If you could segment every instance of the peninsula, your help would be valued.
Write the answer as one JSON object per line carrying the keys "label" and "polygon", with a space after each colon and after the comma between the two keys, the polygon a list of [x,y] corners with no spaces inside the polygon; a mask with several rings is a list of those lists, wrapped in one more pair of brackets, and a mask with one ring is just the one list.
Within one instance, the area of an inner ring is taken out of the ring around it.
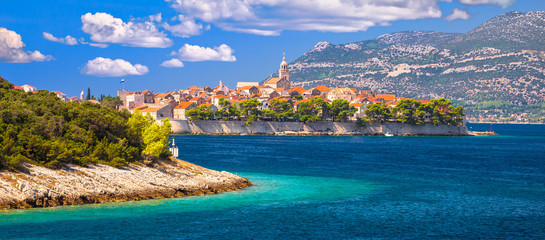
{"label": "peninsula", "polygon": [[41,90],[33,93],[15,89],[12,84],[0,77],[0,209],[10,209],[110,202],[163,198],[216,193],[242,189],[253,185],[247,179],[225,172],[214,171],[173,158],[168,148],[171,129],[168,119],[157,123],[151,117],[114,110],[88,102],[71,102],[61,101],[56,94]]}

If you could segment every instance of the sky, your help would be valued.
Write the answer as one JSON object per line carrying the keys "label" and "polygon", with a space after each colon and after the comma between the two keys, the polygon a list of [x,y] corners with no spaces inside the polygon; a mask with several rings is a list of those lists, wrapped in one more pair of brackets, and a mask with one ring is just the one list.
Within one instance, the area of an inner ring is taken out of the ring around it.
{"label": "sky", "polygon": [[17,85],[29,84],[40,89],[61,91],[69,96],[79,96],[81,91],[90,88],[92,95],[116,95],[116,90],[124,88],[131,91],[150,90],[157,92],[185,89],[191,86],[217,86],[220,80],[229,87],[234,88],[237,82],[257,82],[263,80],[278,70],[284,52],[288,62],[295,60],[321,41],[340,44],[372,39],[384,34],[402,31],[417,30],[464,33],[478,26],[489,19],[506,12],[515,10],[521,12],[545,10],[545,1],[541,0],[211,0],[104,0],[82,1],[72,0],[24,1],[0,0],[0,76]]}

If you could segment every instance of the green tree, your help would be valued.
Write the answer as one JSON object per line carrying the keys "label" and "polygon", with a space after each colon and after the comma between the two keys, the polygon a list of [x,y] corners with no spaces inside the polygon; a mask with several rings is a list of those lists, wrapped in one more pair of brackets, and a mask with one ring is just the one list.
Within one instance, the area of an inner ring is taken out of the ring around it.
{"label": "green tree", "polygon": [[12,89],[14,85],[0,76],[0,89]]}
{"label": "green tree", "polygon": [[213,117],[214,115],[213,111],[208,107],[204,105],[201,105],[194,109],[191,109],[187,111],[186,115],[190,117],[190,119],[195,121],[202,120],[207,120]]}
{"label": "green tree", "polygon": [[263,104],[253,98],[251,98],[240,103],[239,106],[241,114],[241,116],[249,117],[253,115],[256,116],[260,115],[259,114],[259,112],[258,107],[262,105]]}
{"label": "green tree", "polygon": [[418,101],[411,99],[403,99],[392,109],[393,115],[396,119],[396,121],[403,123],[406,123],[414,125],[418,124],[422,124],[421,117],[421,112],[418,112],[418,108],[420,107],[421,103]]}
{"label": "green tree", "polygon": [[171,156],[168,146],[170,142],[169,137],[172,134],[171,129],[171,125],[168,119],[166,118],[159,123],[155,122],[149,127],[144,130],[143,135],[143,139],[145,146],[145,148],[142,153],[148,159],[165,158]]}
{"label": "green tree", "polygon": [[312,122],[319,121],[323,119],[324,113],[327,113],[327,104],[324,99],[316,97],[314,97],[307,101],[306,101],[299,103],[295,116],[301,120],[301,121],[308,122]]}
{"label": "green tree", "polygon": [[392,118],[392,114],[390,110],[387,105],[381,104],[370,104],[365,111],[365,120],[371,123],[371,124],[376,123],[383,123]]}
{"label": "green tree", "polygon": [[356,108],[352,106],[351,107],[349,102],[343,99],[336,99],[330,104],[328,104],[329,115],[332,117],[333,121],[342,121],[344,122],[348,120],[348,118],[356,112]]}
{"label": "green tree", "polygon": [[216,110],[215,116],[218,117],[223,118],[221,119],[227,120],[230,115],[231,102],[227,99],[223,98],[220,98],[218,102],[219,107],[220,107],[217,112]]}
{"label": "green tree", "polygon": [[110,109],[119,110],[119,107],[123,105],[123,103],[119,97],[120,96],[111,97],[113,96],[101,96],[101,100],[100,101],[102,106],[110,108]]}
{"label": "green tree", "polygon": [[[288,118],[293,117],[293,109],[291,105],[291,104],[286,101],[282,101],[277,99],[272,99],[267,108],[275,114],[270,113],[269,115],[273,115],[275,119],[279,120],[283,118]],[[266,116],[265,114],[262,115]]]}

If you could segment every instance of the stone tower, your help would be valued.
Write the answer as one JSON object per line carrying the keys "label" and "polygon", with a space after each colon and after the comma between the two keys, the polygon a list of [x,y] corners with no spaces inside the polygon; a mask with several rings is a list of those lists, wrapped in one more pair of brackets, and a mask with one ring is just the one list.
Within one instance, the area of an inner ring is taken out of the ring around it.
{"label": "stone tower", "polygon": [[83,101],[85,100],[85,95],[83,89],[80,95],[80,100]]}
{"label": "stone tower", "polygon": [[288,63],[287,63],[285,58],[285,54],[284,53],[283,60],[280,65],[279,74],[279,78],[287,77],[285,79],[289,81],[289,74]]}

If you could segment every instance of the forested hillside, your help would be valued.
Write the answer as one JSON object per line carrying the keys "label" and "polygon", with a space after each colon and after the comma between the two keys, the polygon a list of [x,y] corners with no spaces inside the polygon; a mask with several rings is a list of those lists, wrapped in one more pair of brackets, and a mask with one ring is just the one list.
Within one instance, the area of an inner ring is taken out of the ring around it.
{"label": "forested hillside", "polygon": [[12,89],[13,85],[0,76],[0,170],[21,170],[24,162],[55,168],[61,167],[65,164],[87,165],[93,163],[101,163],[113,166],[123,166],[133,162],[168,157],[170,153],[167,148],[170,131],[170,125],[168,120],[158,124],[150,117],[115,110],[88,102],[65,102],[58,99],[56,95],[40,89],[37,93],[26,93],[21,90]]}

